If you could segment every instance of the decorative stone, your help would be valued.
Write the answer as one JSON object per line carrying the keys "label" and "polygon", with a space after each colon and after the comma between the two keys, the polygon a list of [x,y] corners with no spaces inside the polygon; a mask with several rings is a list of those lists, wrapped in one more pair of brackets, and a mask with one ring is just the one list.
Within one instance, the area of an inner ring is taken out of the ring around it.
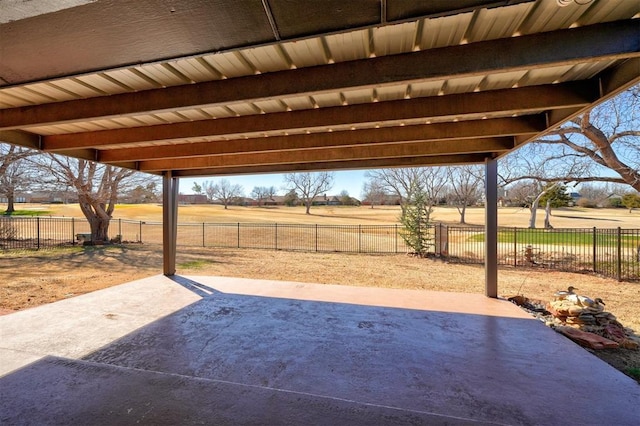
{"label": "decorative stone", "polygon": [[617,348],[621,345],[614,341],[595,334],[570,327],[561,327],[555,327],[556,331],[564,335],[582,346],[594,349]]}

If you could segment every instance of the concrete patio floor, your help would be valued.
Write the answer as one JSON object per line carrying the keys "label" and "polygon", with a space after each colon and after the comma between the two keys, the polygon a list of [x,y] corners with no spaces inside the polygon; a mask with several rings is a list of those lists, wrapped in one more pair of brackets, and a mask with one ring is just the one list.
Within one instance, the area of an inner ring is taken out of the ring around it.
{"label": "concrete patio floor", "polygon": [[86,425],[117,424],[384,425],[389,424],[640,425],[640,385],[507,302],[480,295],[308,284],[213,277],[173,277],[157,276],[0,317],[0,424],[63,424]]}

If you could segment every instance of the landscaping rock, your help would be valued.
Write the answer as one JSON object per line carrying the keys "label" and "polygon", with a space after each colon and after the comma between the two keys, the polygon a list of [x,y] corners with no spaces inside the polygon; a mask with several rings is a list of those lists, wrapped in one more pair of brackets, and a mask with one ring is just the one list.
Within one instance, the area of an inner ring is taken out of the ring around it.
{"label": "landscaping rock", "polygon": [[593,333],[580,330],[575,328],[564,326],[559,326],[554,329],[569,338],[584,347],[587,347],[593,349],[618,348],[620,345],[616,342]]}

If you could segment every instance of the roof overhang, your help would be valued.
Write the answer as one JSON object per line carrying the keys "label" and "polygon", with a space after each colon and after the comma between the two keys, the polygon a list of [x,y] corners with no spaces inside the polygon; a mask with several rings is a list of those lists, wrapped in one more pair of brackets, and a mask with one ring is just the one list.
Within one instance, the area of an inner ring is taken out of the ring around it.
{"label": "roof overhang", "polygon": [[284,0],[240,1],[175,1],[170,7],[158,0],[143,0],[136,2],[99,1],[0,24],[0,141],[153,173],[172,171],[173,176],[193,176],[477,163],[500,156],[640,81],[640,5],[634,0],[580,4],[559,7],[555,1],[468,1],[432,2],[393,0],[294,2]]}

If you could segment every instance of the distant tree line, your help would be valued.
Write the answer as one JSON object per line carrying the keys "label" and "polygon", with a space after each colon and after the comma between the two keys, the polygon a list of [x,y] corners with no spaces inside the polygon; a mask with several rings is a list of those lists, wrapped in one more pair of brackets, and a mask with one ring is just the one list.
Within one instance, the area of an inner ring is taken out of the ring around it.
{"label": "distant tree line", "polygon": [[[551,227],[551,209],[575,203],[584,207],[620,205],[629,209],[640,208],[640,85],[636,85],[618,96],[552,130],[541,138],[515,150],[499,162],[500,187],[503,200],[530,208],[530,226],[534,228],[537,209],[545,207],[545,226]],[[5,144],[0,142],[0,199],[6,199],[6,215],[14,212],[17,193],[32,191],[56,191],[66,194],[72,192],[91,227],[93,242],[106,242],[109,224],[117,202],[159,202],[159,178],[111,166],[34,151]],[[461,166],[372,170],[367,173],[362,193],[364,202],[372,207],[394,202],[401,206],[401,221],[411,216],[426,223],[430,220],[433,206],[445,204],[456,207],[460,214],[460,223],[465,223],[466,208],[483,202],[483,170],[481,166]],[[334,185],[334,174],[329,172],[314,173],[291,173],[284,176],[284,204],[289,205],[304,205],[307,215],[314,204],[321,202]],[[243,188],[225,179],[193,185],[194,192],[205,195],[209,201],[222,203],[225,207],[246,202]],[[254,187],[250,194],[259,206],[267,204],[277,193],[276,187]],[[347,205],[359,203],[345,191],[335,198],[337,203]],[[576,201],[568,194],[569,186],[580,184],[581,197]],[[421,229],[422,223],[410,224]]]}

